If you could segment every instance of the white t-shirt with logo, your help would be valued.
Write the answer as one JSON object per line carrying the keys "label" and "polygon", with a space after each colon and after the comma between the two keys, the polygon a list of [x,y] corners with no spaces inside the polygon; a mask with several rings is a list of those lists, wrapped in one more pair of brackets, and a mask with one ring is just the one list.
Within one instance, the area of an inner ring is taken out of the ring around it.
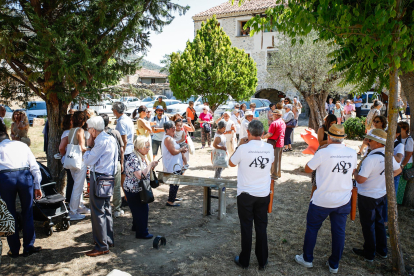
{"label": "white t-shirt with logo", "polygon": [[[363,177],[368,178],[365,182],[361,184],[357,183],[358,190],[358,194],[375,199],[380,198],[386,195],[385,170],[385,157],[379,154],[374,153],[379,152],[385,154],[385,147],[381,147],[370,152],[366,158],[362,162],[360,170],[358,174]],[[393,157],[393,170],[395,171],[401,167]]]}
{"label": "white t-shirt with logo", "polygon": [[316,182],[317,188],[314,193],[311,202],[315,205],[326,208],[336,208],[347,204],[350,200],[353,186],[352,177],[353,170],[357,167],[357,156],[356,151],[342,144],[330,144],[325,148],[318,150],[312,159],[307,164],[309,168],[316,171]]}
{"label": "white t-shirt with logo", "polygon": [[[413,152],[414,150],[414,142],[412,138],[413,137],[408,137],[405,139],[401,139],[402,143],[405,147],[405,151],[407,152]],[[413,158],[412,155],[408,162],[409,163],[413,163]],[[404,151],[404,155],[403,160],[405,156],[405,152]]]}
{"label": "white t-shirt with logo", "polygon": [[270,185],[271,181],[270,172],[272,164],[274,161],[274,151],[272,145],[260,140],[252,140],[246,144],[240,145],[233,155],[230,160],[234,165],[238,165],[237,182],[237,196],[244,192],[256,197],[265,197],[269,195],[270,191]]}
{"label": "white t-shirt with logo", "polygon": [[[394,149],[394,156],[396,156],[398,154],[402,154],[404,157],[405,152],[405,148],[403,143],[399,143]],[[401,165],[403,159],[402,157],[401,162],[398,162],[399,165]],[[396,139],[395,141],[397,141]]]}

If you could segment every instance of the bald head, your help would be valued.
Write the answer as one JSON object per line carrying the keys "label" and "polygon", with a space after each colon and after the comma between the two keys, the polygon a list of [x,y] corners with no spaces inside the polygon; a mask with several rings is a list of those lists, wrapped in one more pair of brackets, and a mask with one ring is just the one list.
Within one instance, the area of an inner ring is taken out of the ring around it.
{"label": "bald head", "polygon": [[0,117],[5,117],[6,111],[5,107],[1,105],[0,106]]}

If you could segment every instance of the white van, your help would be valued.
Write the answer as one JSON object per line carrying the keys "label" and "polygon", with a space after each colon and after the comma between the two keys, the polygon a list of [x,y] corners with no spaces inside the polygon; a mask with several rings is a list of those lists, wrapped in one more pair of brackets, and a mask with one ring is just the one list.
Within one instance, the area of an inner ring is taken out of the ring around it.
{"label": "white van", "polygon": [[[372,104],[373,106],[373,101],[377,99],[381,100],[378,95],[377,92],[369,91],[361,95],[362,100],[363,100],[361,108],[361,115],[363,116],[367,116],[367,115],[371,109]],[[385,103],[381,110],[382,113],[384,109],[385,111]]]}

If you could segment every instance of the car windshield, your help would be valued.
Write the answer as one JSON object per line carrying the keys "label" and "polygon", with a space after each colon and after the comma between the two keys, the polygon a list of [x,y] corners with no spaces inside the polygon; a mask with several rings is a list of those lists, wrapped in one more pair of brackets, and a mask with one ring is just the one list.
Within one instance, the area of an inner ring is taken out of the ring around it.
{"label": "car windshield", "polygon": [[149,102],[153,101],[152,97],[146,97],[146,98],[141,101],[143,102]]}
{"label": "car windshield", "polygon": [[29,102],[26,109],[29,110],[45,110],[46,108],[46,103],[44,102]]}

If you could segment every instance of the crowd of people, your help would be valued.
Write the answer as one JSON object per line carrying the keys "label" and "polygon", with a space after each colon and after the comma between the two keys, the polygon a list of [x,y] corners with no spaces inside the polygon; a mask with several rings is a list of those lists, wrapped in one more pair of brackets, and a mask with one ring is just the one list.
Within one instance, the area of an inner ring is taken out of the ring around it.
{"label": "crowd of people", "polygon": [[[161,97],[154,107],[155,115],[150,114],[146,106],[140,106],[136,112],[136,129],[132,119],[125,114],[126,106],[120,102],[114,102],[112,108],[116,121],[115,129],[109,128],[109,117],[105,115],[96,116],[92,110],[79,111],[71,110],[63,119],[61,140],[58,154],[54,155],[65,167],[69,145],[78,147],[81,154],[81,167],[66,169],[67,183],[65,196],[71,220],[83,220],[86,214],[91,214],[94,248],[85,254],[92,257],[107,254],[115,244],[113,226],[113,219],[123,215],[121,189],[132,214],[132,229],[137,239],[150,239],[154,236],[148,231],[149,204],[142,201],[140,193],[144,191],[140,181],[154,179],[154,170],[161,160],[164,172],[183,175],[189,167],[190,154],[194,153],[193,137],[196,122],[200,124],[202,148],[212,147],[211,157],[215,173],[214,178],[220,178],[224,168],[238,166],[237,177],[237,202],[241,231],[241,253],[234,258],[234,263],[243,268],[249,267],[252,244],[253,222],[256,230],[256,254],[260,270],[265,269],[268,262],[267,216],[271,187],[282,175],[282,153],[292,151],[292,133],[297,124],[302,106],[297,98],[285,98],[275,104],[270,104],[267,116],[268,130],[266,134],[255,105],[236,104],[233,110],[224,112],[216,121],[207,103],[199,117],[194,109],[194,103],[190,102],[185,118],[178,114],[168,118]],[[305,172],[312,173],[314,187],[309,206],[302,254],[295,256],[295,261],[306,267],[313,267],[313,253],[319,229],[326,218],[330,217],[332,237],[332,253],[326,262],[330,272],[336,273],[344,250],[346,220],[351,211],[351,201],[354,180],[358,191],[358,206],[364,241],[363,249],[354,248],[353,252],[371,263],[376,256],[387,258],[386,228],[387,218],[387,193],[385,185],[385,151],[387,119],[379,113],[383,103],[376,101],[367,117],[366,126],[367,132],[359,153],[344,144],[346,136],[342,122],[354,112],[358,113],[360,99],[356,97],[353,106],[350,100],[334,103],[330,100],[327,108],[328,114],[318,132],[319,149],[305,167]],[[39,167],[28,145],[21,139],[27,136],[26,119],[22,113],[16,113],[9,138],[5,124],[0,123],[0,195],[6,203],[11,214],[16,217],[15,197],[19,194],[22,208],[23,226],[23,255],[28,256],[42,249],[34,246],[35,238],[33,219],[33,198],[38,199],[42,197],[40,186],[41,178]],[[398,204],[402,202],[407,181],[400,176],[402,168],[412,168],[413,160],[414,142],[409,133],[409,123],[400,121],[396,131],[393,165],[395,190]],[[17,231],[7,238],[10,249],[8,256],[18,258],[21,245]],[[166,207],[179,207],[178,185],[170,185]],[[106,191],[101,185],[103,179],[113,182],[113,190]],[[84,194],[84,184],[90,171],[88,193]],[[89,209],[84,205],[84,195],[89,197]],[[358,154],[365,156],[358,165]],[[213,123],[217,126],[212,140]],[[155,161],[160,150],[161,158]]]}

